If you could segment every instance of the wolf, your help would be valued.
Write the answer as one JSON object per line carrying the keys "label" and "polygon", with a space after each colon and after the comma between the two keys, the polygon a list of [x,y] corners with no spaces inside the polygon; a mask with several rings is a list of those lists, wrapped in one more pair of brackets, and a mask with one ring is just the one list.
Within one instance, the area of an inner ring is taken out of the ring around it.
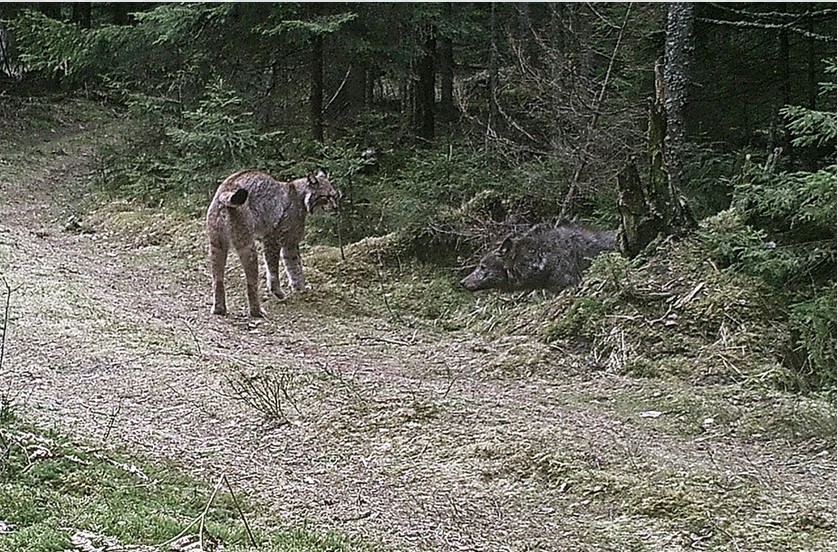
{"label": "wolf", "polygon": [[258,265],[255,241],[260,240],[263,245],[268,290],[281,300],[286,296],[280,286],[278,267],[281,258],[292,291],[303,291],[306,287],[298,246],[304,235],[306,214],[338,210],[339,196],[323,168],[313,173],[289,182],[280,182],[263,172],[255,170],[245,170],[232,174],[220,184],[208,209],[206,219],[209,261],[212,274],[213,302],[211,313],[224,316],[227,312],[224,275],[228,253],[231,245],[235,248],[245,272],[250,315],[255,318],[264,316],[258,292]]}
{"label": "wolf", "polygon": [[578,283],[594,257],[603,252],[614,250],[616,245],[616,232],[592,230],[573,225],[565,225],[554,228],[536,227],[523,234],[507,236],[501,244],[484,255],[473,272],[460,282],[468,290],[498,289],[504,291],[511,291],[543,289],[557,292]]}

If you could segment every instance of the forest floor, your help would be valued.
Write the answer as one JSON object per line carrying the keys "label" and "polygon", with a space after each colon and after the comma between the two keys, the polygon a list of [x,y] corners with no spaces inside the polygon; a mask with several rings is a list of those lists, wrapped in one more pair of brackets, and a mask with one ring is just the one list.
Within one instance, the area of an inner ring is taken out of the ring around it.
{"label": "forest floor", "polygon": [[[282,302],[266,298],[267,320],[247,319],[241,269],[233,256],[228,267],[228,317],[212,316],[201,219],[100,198],[91,188],[97,147],[126,125],[108,116],[78,121],[71,104],[37,125],[28,120],[9,125],[0,150],[0,273],[13,288],[1,379],[26,406],[27,416],[77,437],[153,459],[172,460],[192,475],[212,483],[222,474],[264,507],[261,523],[331,529],[384,550],[567,551],[633,550],[828,551],[835,550],[836,465],[833,406],[785,396],[780,409],[771,392],[747,397],[673,381],[584,371],[584,359],[514,335],[495,340],[465,331],[450,331],[374,313],[349,298],[356,283],[334,282],[316,269],[315,254],[328,254],[327,248],[306,249],[303,256],[313,290]],[[789,420],[768,431],[731,431],[734,420],[717,414],[741,407],[756,411],[765,419]],[[249,390],[281,398],[282,412],[270,422],[242,398]],[[678,413],[685,409],[699,410],[700,427]]]}

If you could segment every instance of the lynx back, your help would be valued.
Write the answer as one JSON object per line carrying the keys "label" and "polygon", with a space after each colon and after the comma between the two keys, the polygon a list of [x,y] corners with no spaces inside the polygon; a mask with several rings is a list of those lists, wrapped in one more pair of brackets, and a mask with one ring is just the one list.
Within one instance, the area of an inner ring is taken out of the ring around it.
{"label": "lynx back", "polygon": [[263,316],[258,289],[258,263],[255,241],[262,241],[268,289],[279,299],[286,297],[280,286],[278,270],[281,259],[292,291],[306,290],[299,250],[299,245],[304,235],[306,217],[308,213],[337,211],[339,196],[323,169],[289,182],[280,182],[263,172],[250,170],[237,172],[224,180],[217,190],[207,212],[206,227],[209,244],[209,261],[212,274],[213,298],[212,314],[223,315],[227,313],[224,274],[230,245],[236,250],[245,272],[250,315],[256,317]]}

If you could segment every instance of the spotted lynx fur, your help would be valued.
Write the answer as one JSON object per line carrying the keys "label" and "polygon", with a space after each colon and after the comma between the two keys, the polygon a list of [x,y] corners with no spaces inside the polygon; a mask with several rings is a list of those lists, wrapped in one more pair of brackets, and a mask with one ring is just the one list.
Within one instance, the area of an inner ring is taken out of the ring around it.
{"label": "spotted lynx fur", "polygon": [[286,297],[280,286],[278,270],[281,258],[292,290],[300,291],[306,288],[299,251],[299,245],[304,233],[306,215],[314,212],[338,210],[338,195],[323,170],[319,169],[314,173],[290,182],[281,182],[262,172],[252,170],[240,171],[226,178],[217,190],[207,212],[206,229],[209,241],[209,262],[212,274],[213,298],[212,314],[225,315],[227,311],[224,278],[227,257],[231,245],[235,248],[245,272],[250,315],[254,317],[263,316],[258,289],[258,263],[255,240],[263,243],[268,290],[279,299]]}

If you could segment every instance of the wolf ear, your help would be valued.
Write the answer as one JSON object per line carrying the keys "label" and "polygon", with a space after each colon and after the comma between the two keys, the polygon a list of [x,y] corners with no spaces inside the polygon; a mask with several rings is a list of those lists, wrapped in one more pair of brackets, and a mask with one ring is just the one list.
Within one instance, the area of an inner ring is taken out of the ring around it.
{"label": "wolf ear", "polygon": [[319,186],[319,181],[316,174],[311,174],[307,175],[307,182],[309,186],[315,188]]}
{"label": "wolf ear", "polygon": [[499,246],[498,245],[497,251],[499,255],[504,256],[508,254],[511,250],[514,244],[512,236],[507,236]]}
{"label": "wolf ear", "polygon": [[319,179],[320,178],[328,178],[328,174],[326,170],[319,166],[315,173],[315,177]]}

